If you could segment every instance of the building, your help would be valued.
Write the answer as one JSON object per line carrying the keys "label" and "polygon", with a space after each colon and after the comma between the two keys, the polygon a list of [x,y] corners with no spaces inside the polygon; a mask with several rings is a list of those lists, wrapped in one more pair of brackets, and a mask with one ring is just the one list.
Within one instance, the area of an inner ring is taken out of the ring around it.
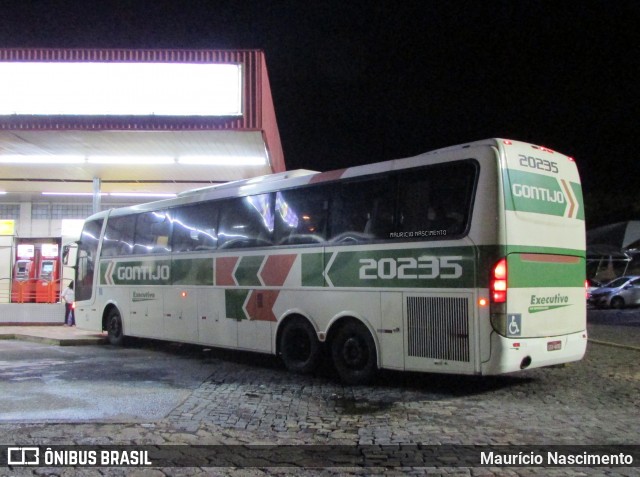
{"label": "building", "polygon": [[63,273],[59,263],[63,244],[77,240],[81,220],[96,211],[174,195],[184,190],[286,170],[269,82],[264,52],[255,50],[0,49],[0,302],[9,302],[19,260],[31,261],[35,271],[27,275],[29,280],[38,280],[46,257],[55,260],[57,289],[71,278],[72,272]]}
{"label": "building", "polygon": [[587,231],[587,277],[601,283],[605,283],[619,276],[640,274],[640,221],[627,221],[599,227]]}

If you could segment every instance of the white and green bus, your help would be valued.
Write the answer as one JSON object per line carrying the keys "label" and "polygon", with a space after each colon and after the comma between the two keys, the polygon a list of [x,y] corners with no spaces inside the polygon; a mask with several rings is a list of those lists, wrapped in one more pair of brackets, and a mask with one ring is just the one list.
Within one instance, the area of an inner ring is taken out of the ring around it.
{"label": "white and green bus", "polygon": [[279,355],[288,369],[301,373],[312,372],[322,359],[331,359],[341,379],[349,384],[369,381],[378,369],[486,375],[492,375],[580,360],[586,350],[585,255],[584,209],[579,176],[574,159],[546,148],[510,140],[492,139],[439,150],[413,157],[328,172],[293,171],[195,190],[171,199],[98,213],[87,219],[79,242],[76,267],[76,319],[78,328],[107,332],[111,343],[120,344],[126,335]]}

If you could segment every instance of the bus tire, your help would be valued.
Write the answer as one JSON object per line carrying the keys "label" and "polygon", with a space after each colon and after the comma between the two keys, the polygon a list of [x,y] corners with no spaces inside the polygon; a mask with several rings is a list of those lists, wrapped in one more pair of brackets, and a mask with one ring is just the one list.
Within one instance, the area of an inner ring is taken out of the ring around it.
{"label": "bus tire", "polygon": [[317,338],[315,330],[309,321],[304,318],[298,316],[291,319],[285,323],[280,340],[280,355],[287,369],[295,373],[306,374],[313,372],[318,366],[321,356],[320,344]]}
{"label": "bus tire", "polygon": [[331,342],[331,354],[334,365],[342,381],[346,384],[365,384],[371,381],[375,375],[377,370],[377,357],[375,344],[374,340],[366,326],[357,321],[349,321],[341,327]]}
{"label": "bus tire", "polygon": [[106,328],[108,336],[109,344],[116,346],[120,346],[124,344],[124,337],[122,321],[118,308],[113,308],[109,313],[107,317],[106,324]]}

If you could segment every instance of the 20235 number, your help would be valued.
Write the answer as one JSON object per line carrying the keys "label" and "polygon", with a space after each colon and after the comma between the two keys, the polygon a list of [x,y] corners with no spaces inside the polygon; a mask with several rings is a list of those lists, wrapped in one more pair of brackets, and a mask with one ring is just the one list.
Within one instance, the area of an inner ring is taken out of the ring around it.
{"label": "20235 number", "polygon": [[445,256],[441,257],[431,256],[424,256],[416,259],[412,257],[390,258],[375,259],[371,258],[360,259],[359,279],[363,280],[382,279],[388,280],[393,279],[432,279],[436,278],[447,279],[456,279],[462,277],[463,269],[461,263],[463,256]]}
{"label": "20235 number", "polygon": [[557,173],[559,172],[558,168],[557,163],[539,158],[518,154],[519,162],[521,166],[540,170],[548,172]]}

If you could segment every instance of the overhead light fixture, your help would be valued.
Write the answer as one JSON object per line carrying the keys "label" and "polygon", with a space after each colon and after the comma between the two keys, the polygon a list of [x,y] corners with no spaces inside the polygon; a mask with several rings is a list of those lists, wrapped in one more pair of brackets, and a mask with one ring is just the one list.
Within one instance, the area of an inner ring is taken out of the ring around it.
{"label": "overhead light fixture", "polygon": [[138,165],[151,165],[174,164],[176,160],[172,157],[168,156],[89,156],[86,162],[93,164],[127,165],[135,166]]}
{"label": "overhead light fixture", "polygon": [[[41,194],[45,196],[93,196],[94,194],[90,192],[42,192]],[[107,194],[102,193],[99,195],[105,195]]]}
{"label": "overhead light fixture", "polygon": [[178,158],[178,164],[191,165],[218,166],[261,166],[266,164],[266,158],[262,156],[237,156],[231,155],[227,156],[209,155],[191,155],[187,156],[182,156]]}
{"label": "overhead light fixture", "polygon": [[175,197],[178,195],[174,193],[153,193],[131,192],[119,192],[117,193],[109,193],[109,196],[116,197],[147,197],[152,198],[150,197],[169,198]]}
{"label": "overhead light fixture", "polygon": [[[178,196],[174,193],[154,193],[132,192],[119,192],[105,193],[103,192],[99,194],[100,196],[123,197],[149,197],[170,198]],[[90,197],[95,194],[91,192],[52,192],[42,192],[41,194],[44,196],[69,196],[86,197]]]}
{"label": "overhead light fixture", "polygon": [[240,64],[184,63],[101,62],[27,62],[5,61],[0,63],[0,115],[20,115],[147,116],[242,116],[242,68]]}
{"label": "overhead light fixture", "polygon": [[0,155],[0,163],[25,164],[78,164],[86,162],[84,156],[66,155]]}

